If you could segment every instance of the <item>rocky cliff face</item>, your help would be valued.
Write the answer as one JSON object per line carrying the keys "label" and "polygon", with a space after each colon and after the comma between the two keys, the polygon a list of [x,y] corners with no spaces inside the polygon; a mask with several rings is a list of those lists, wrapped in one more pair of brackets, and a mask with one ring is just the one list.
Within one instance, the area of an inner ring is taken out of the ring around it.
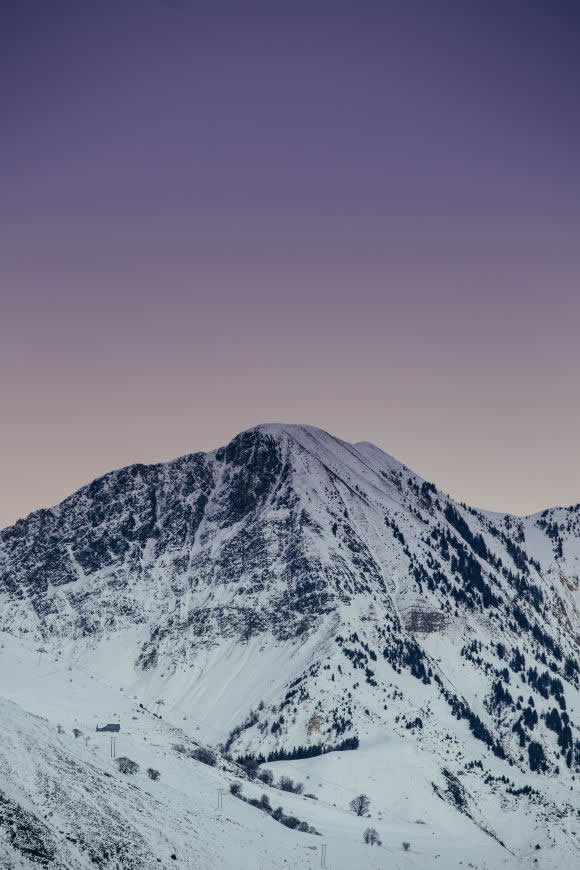
{"label": "rocky cliff face", "polygon": [[473,746],[519,767],[569,775],[580,768],[578,643],[579,639],[580,505],[522,518],[480,511],[458,504],[371,444],[350,445],[312,427],[263,425],[241,434],[223,449],[190,455],[163,465],[128,467],[98,479],[51,510],[39,511],[0,533],[0,630],[34,637],[39,644],[94,649],[106,639],[123,634],[137,673],[179,675],[179,685],[204,683],[199,663],[235,647],[257,674],[263,657],[287,651],[263,686],[254,686],[215,731],[232,752],[268,755],[309,747],[314,751],[357,738],[374,726],[392,729],[439,752],[445,739],[460,764],[474,761]]}

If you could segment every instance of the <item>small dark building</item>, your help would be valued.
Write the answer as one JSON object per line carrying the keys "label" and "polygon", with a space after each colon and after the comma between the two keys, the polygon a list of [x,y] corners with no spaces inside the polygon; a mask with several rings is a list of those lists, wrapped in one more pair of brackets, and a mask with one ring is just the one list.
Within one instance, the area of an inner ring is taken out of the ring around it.
{"label": "small dark building", "polygon": [[120,732],[120,723],[110,723],[100,728],[97,724],[96,731],[99,732]]}

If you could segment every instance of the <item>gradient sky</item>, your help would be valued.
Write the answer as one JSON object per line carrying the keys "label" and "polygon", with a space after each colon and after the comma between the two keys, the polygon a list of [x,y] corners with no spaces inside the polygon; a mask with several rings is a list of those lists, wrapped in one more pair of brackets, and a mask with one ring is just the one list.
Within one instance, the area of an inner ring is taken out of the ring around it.
{"label": "gradient sky", "polygon": [[207,0],[0,0],[0,526],[57,501],[101,473],[135,461],[157,461],[226,443],[236,432],[262,421],[309,422],[350,441],[372,441],[457,498],[479,506],[522,513],[580,501],[580,3],[555,0],[390,0],[262,2]]}

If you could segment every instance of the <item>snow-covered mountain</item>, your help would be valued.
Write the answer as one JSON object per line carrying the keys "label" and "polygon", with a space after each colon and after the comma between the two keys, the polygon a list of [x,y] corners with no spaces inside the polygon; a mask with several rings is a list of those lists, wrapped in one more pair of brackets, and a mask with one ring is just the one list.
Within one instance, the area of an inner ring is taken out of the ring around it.
{"label": "snow-covered mountain", "polygon": [[[554,509],[524,518],[478,510],[459,504],[370,443],[348,444],[309,426],[262,425],[236,436],[230,444],[210,453],[195,453],[163,465],[131,466],[98,479],[51,510],[41,510],[0,533],[0,630],[59,666],[82,668],[149,703],[162,699],[164,720],[237,759],[252,756],[270,764],[298,766],[339,783],[342,770],[379,771],[412,755],[408,770],[429,770],[428,790],[415,793],[417,815],[441,802],[511,854],[526,856],[538,842],[543,866],[566,866],[577,847],[577,780],[580,769],[579,640],[580,506]],[[22,689],[4,692],[0,693],[38,714]],[[547,864],[545,849],[558,847],[557,863]],[[375,801],[385,803],[389,788],[380,786]]]}

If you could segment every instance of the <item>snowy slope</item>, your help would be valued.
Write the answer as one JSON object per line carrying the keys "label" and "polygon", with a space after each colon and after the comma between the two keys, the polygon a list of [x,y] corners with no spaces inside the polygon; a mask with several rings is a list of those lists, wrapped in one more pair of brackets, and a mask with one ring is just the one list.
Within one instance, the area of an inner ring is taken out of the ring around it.
{"label": "snowy slope", "polygon": [[[170,748],[180,734],[142,711],[136,722],[123,716],[123,730],[117,739],[118,750],[139,763],[141,770],[134,776],[122,776],[110,757],[109,736],[86,730],[76,740],[69,725],[71,717],[58,716],[67,726],[61,735],[56,732],[55,722],[27,713],[11,702],[0,700],[0,722],[4,737],[0,750],[0,864],[3,868],[41,866],[71,870],[96,867],[137,868],[171,867],[203,868],[310,867],[315,865],[309,861],[311,837],[300,837],[228,794],[223,799],[223,809],[217,810],[218,788],[227,792],[232,775],[180,756]],[[75,711],[83,717],[82,696],[82,687],[77,687]],[[148,766],[157,768],[162,776],[155,783],[145,773]],[[95,706],[95,694],[87,694],[83,700],[93,710]],[[41,694],[44,709],[51,709],[50,698]],[[102,701],[107,691],[102,685],[96,695]],[[82,682],[82,676],[75,672],[74,679]]]}
{"label": "snowy slope", "polygon": [[[224,448],[155,466],[135,466],[105,475],[50,511],[40,511],[0,533],[0,629],[40,660],[54,661],[53,718],[74,716],[75,684],[61,682],[67,667],[94,678],[77,697],[83,710],[97,680],[107,687],[106,699],[136,697],[192,739],[224,748],[233,757],[275,758],[325,752],[302,760],[265,762],[267,767],[296,767],[320,781],[334,824],[358,850],[360,834],[343,804],[355,783],[368,792],[376,772],[385,771],[375,798],[403,838],[426,846],[421,834],[407,835],[405,825],[420,825],[403,814],[390,769],[416,786],[408,796],[415,816],[437,819],[439,838],[464,826],[457,852],[464,859],[476,835],[504,857],[551,866],[572,866],[577,834],[577,782],[580,766],[578,643],[579,639],[580,505],[522,518],[476,510],[458,504],[368,442],[351,446],[312,426],[264,425],[241,434]],[[26,678],[21,685],[0,685],[0,694],[35,712]],[[99,715],[114,716],[116,705],[102,699]],[[344,744],[359,739],[359,750],[327,752]],[[331,807],[334,789],[345,790],[341,806]],[[502,866],[496,854],[488,866]]]}
{"label": "snowy slope", "polygon": [[[435,796],[434,784],[444,793],[448,784],[434,757],[421,755],[410,742],[378,733],[366,740],[357,752],[338,752],[307,760],[270,764],[276,782],[284,774],[304,783],[306,795],[291,794],[246,778],[242,770],[220,757],[214,769],[174,751],[175,744],[193,745],[178,726],[158,717],[138,699],[77,666],[68,665],[47,653],[40,655],[26,642],[2,636],[3,695],[0,699],[0,724],[4,738],[0,746],[0,866],[7,869],[40,866],[70,870],[95,867],[134,868],[168,867],[205,868],[319,868],[322,844],[327,848],[327,867],[339,870],[362,866],[372,868],[458,868],[470,862],[477,868],[517,868],[530,866],[534,856],[541,854],[543,867],[574,867],[573,843],[538,827],[533,836],[542,846],[540,853],[528,842],[516,856],[486,831],[477,812],[458,813],[455,806]],[[291,830],[228,792],[231,782],[239,782],[246,799],[267,795],[273,808],[280,806],[317,830],[317,835]],[[121,724],[115,751],[136,761],[141,769],[133,776],[121,775],[110,755],[110,736],[95,731],[94,725],[103,713]],[[347,808],[352,797],[363,790],[371,797],[370,817],[357,818]],[[373,848],[363,845],[362,832],[370,825],[378,829],[383,846]],[[159,781],[151,781],[144,772],[150,766],[160,771]],[[504,827],[522,822],[513,812]],[[16,701],[28,698],[28,712]],[[403,852],[402,842],[410,843],[409,852]],[[218,807],[218,791],[222,790],[222,806]],[[75,739],[73,727],[83,732]]]}

